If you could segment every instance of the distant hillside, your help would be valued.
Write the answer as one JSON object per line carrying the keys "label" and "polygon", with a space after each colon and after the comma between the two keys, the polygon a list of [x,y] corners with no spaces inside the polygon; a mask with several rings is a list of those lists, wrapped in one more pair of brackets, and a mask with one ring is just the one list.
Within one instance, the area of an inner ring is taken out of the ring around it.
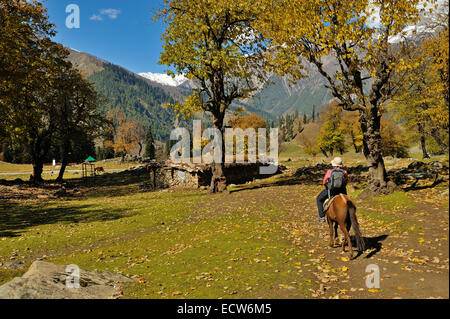
{"label": "distant hillside", "polygon": [[142,79],[127,72],[123,69],[114,65],[105,63],[102,71],[94,73],[88,79],[94,83],[97,92],[107,97],[109,101],[104,105],[101,106],[102,111],[108,111],[118,109],[122,110],[128,118],[134,118],[151,125],[153,133],[156,139],[163,140],[167,139],[173,127],[175,116],[173,111],[162,106],[168,102],[174,103],[174,99],[160,88],[151,86]]}
{"label": "distant hillside", "polygon": [[103,65],[106,61],[100,59],[96,57],[86,53],[82,53],[74,50],[73,49],[69,49],[70,54],[69,59],[72,64],[80,71],[85,75],[89,76],[96,72],[103,71]]}
{"label": "distant hillside", "polygon": [[[325,79],[315,70],[317,69],[305,62],[305,65],[309,71],[309,77],[300,80],[294,85],[290,84],[286,78],[281,78],[277,76],[273,76],[270,80],[271,84],[267,85],[251,99],[244,102],[253,109],[269,113],[274,118],[287,113],[293,114],[297,109],[301,115],[306,113],[310,117],[314,106],[318,107],[329,102],[332,98],[330,90],[325,87]],[[327,71],[332,72],[336,70],[336,66],[331,58],[324,58],[324,67]]]}
{"label": "distant hillside", "polygon": [[162,106],[168,102],[172,103],[176,100],[182,98],[185,94],[184,90],[162,85],[144,78],[119,66],[110,63],[88,54],[79,52],[71,49],[69,60],[92,82],[99,93],[107,98],[107,103],[99,106],[100,110],[106,112],[112,110],[119,109],[123,111],[127,118],[132,118],[137,119],[144,125],[150,125],[155,138],[163,141],[168,138],[176,120],[176,117],[173,111]]}
{"label": "distant hillside", "polygon": [[299,81],[295,86],[290,87],[285,80],[278,78],[273,79],[274,83],[267,87],[256,95],[248,104],[248,106],[256,110],[260,110],[268,113],[276,117],[288,113],[294,113],[297,109],[301,115],[306,113],[309,117],[310,116],[315,105],[317,107],[328,102],[332,97],[331,93],[324,85],[324,81],[319,77],[313,77]]}

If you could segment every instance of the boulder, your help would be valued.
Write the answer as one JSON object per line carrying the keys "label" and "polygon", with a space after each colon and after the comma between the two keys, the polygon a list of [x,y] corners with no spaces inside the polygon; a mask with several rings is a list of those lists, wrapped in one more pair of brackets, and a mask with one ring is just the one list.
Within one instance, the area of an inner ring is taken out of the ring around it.
{"label": "boulder", "polygon": [[0,287],[0,299],[103,299],[118,298],[121,294],[120,284],[136,281],[125,276],[104,271],[93,271],[79,270],[79,288],[69,286],[71,285],[66,285],[66,278],[70,275],[74,275],[73,270],[63,265],[58,265],[41,261],[35,261],[28,270],[22,277],[17,277]]}

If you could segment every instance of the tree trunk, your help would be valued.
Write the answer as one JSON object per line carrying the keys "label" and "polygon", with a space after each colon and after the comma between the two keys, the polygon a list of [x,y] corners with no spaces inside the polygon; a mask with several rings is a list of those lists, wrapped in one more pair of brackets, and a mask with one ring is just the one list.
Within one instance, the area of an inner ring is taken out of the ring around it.
{"label": "tree trunk", "polygon": [[33,167],[32,175],[31,177],[31,181],[36,184],[36,183],[40,183],[43,182],[42,174],[43,172],[43,161],[42,161],[38,159],[36,160],[34,160],[32,165]]}
{"label": "tree trunk", "polygon": [[447,145],[443,142],[439,133],[439,131],[437,128],[433,128],[430,133],[431,133],[431,135],[434,139],[438,145],[442,150],[444,153],[448,153],[449,149],[448,145]]}
{"label": "tree trunk", "polygon": [[43,172],[43,162],[44,162],[42,154],[42,148],[43,150],[42,143],[41,144],[42,139],[38,137],[34,141],[31,146],[31,151],[32,165],[33,169],[32,174],[29,180],[35,184],[37,184],[43,182],[42,174]]}
{"label": "tree trunk", "polygon": [[57,177],[56,181],[58,182],[62,182],[66,167],[67,167],[69,158],[68,157],[70,149],[70,145],[69,142],[65,141],[63,146],[62,153],[62,162],[58,177]]}
{"label": "tree trunk", "polygon": [[353,143],[353,148],[354,146],[355,153],[359,153],[360,151],[360,149],[355,145],[357,144]]}
{"label": "tree trunk", "polygon": [[379,114],[378,107],[371,105],[365,110],[360,112],[360,122],[363,135],[363,153],[369,165],[369,178],[373,188],[377,190],[384,190],[387,186],[387,175],[384,162],[382,155],[381,140],[381,136],[380,132],[381,126],[381,114]]}
{"label": "tree trunk", "polygon": [[139,152],[138,153],[139,157],[141,157],[141,153],[143,148],[143,143],[142,142],[138,142],[139,148]]}
{"label": "tree trunk", "polygon": [[52,133],[54,129],[51,125],[48,129],[40,134],[36,134],[33,139],[30,145],[29,144],[29,149],[32,160],[33,171],[30,180],[34,183],[40,183],[44,181],[42,177],[44,161],[49,150],[50,149]]}
{"label": "tree trunk", "polygon": [[223,116],[217,116],[213,114],[214,117],[213,122],[213,127],[219,130],[221,133],[222,142],[221,159],[220,164],[213,161],[211,169],[212,171],[212,176],[211,180],[210,193],[218,193],[222,192],[226,190],[227,184],[226,177],[224,171],[225,150],[225,146],[223,132]]}
{"label": "tree trunk", "polygon": [[426,142],[424,128],[422,123],[418,123],[417,125],[419,134],[420,136],[420,142],[423,155],[423,159],[427,159],[430,158],[426,150]]}
{"label": "tree trunk", "polygon": [[324,149],[322,148],[320,148],[321,151],[325,157],[328,157],[328,155]]}
{"label": "tree trunk", "polygon": [[355,153],[359,153],[360,152],[360,148],[358,147],[357,146],[355,142],[357,141],[355,141],[355,137],[353,133],[354,132],[349,133],[351,134],[352,144],[354,148],[355,152]]}

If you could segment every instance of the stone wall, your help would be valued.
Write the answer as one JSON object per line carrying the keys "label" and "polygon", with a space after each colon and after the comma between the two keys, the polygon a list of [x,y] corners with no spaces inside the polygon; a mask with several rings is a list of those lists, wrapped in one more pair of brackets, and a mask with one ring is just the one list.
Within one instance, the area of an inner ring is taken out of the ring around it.
{"label": "stone wall", "polygon": [[199,182],[199,177],[198,172],[188,171],[181,168],[171,167],[162,167],[155,170],[150,170],[150,183],[157,188],[198,188],[201,186]]}
{"label": "stone wall", "polygon": [[[155,188],[192,188],[209,187],[210,185],[212,175],[210,166],[204,165],[197,165],[191,166],[184,164],[174,164],[170,162],[166,162],[158,165],[150,165],[147,167],[150,177],[149,183]],[[242,164],[235,164],[226,164],[224,170],[228,184],[242,184],[256,179],[260,179],[269,177],[272,175],[260,175],[259,170],[262,164],[258,163],[252,164],[248,163]],[[280,173],[280,168],[277,173]]]}

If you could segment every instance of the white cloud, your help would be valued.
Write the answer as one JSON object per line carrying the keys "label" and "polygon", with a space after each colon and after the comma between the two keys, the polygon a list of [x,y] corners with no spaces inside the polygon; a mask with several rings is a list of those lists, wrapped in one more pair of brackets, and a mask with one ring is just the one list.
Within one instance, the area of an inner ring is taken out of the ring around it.
{"label": "white cloud", "polygon": [[90,20],[95,21],[103,21],[104,19],[104,17],[109,17],[108,18],[113,20],[118,18],[118,15],[121,14],[121,10],[117,9],[109,8],[107,9],[103,9],[99,11],[99,14],[93,14],[90,18]]}
{"label": "white cloud", "polygon": [[104,19],[99,15],[93,14],[90,18],[90,20],[95,21],[101,21]]}
{"label": "white cloud", "polygon": [[102,9],[100,12],[101,15],[106,15],[111,19],[116,19],[121,12],[121,10],[109,8],[110,9]]}

